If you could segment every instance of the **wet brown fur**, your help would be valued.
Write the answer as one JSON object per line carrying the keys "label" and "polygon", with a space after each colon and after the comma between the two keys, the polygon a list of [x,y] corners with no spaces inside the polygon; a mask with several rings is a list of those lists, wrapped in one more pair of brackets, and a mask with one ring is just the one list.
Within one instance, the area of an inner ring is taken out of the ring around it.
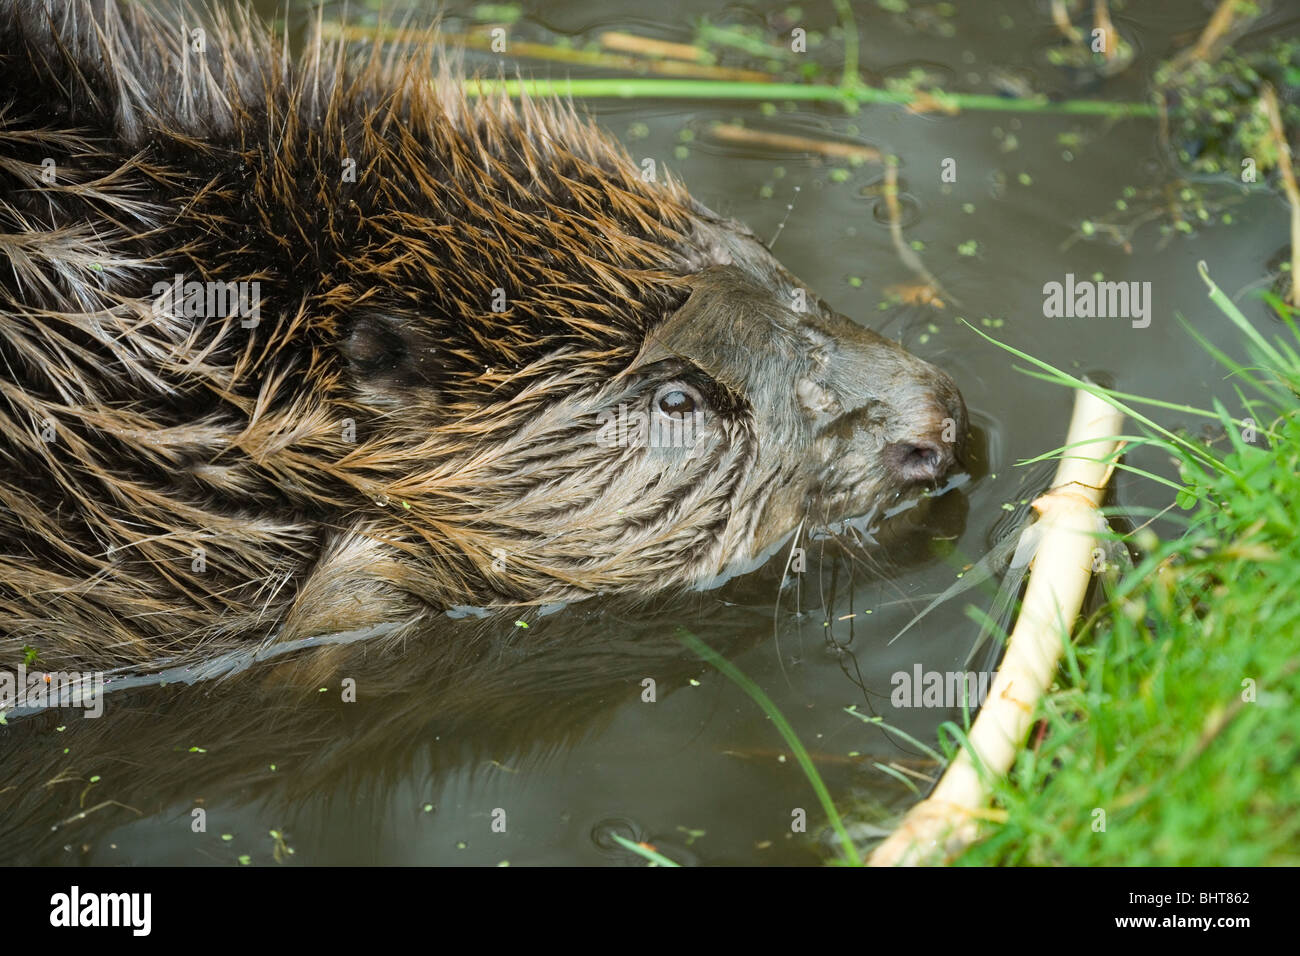
{"label": "wet brown fur", "polygon": [[[797,287],[743,228],[709,213],[674,183],[647,183],[614,142],[558,102],[469,101],[431,34],[359,53],[316,39],[297,60],[243,14],[169,13],[113,2],[6,0],[0,8],[0,117],[0,635],[0,663],[12,664],[29,644],[46,667],[154,666],[197,658],[238,641],[272,642],[397,622],[398,634],[452,605],[530,603],[696,583],[791,528],[809,506],[812,470],[761,451],[799,416],[780,409],[764,437],[754,423],[756,352],[800,378],[846,330],[818,303],[819,328],[781,332],[750,348],[743,316],[786,322],[769,288]],[[592,416],[673,375],[687,375],[710,400],[709,436],[697,456],[648,470],[638,449],[596,447]],[[180,272],[187,280],[260,281],[262,319],[251,329],[235,315],[188,321],[154,310],[150,288]],[[927,421],[961,400],[902,351],[870,340],[880,362]],[[851,392],[822,373],[799,398],[824,432]],[[889,403],[872,393],[876,455],[905,430]],[[830,512],[876,497],[887,481],[875,475],[869,494],[850,482],[818,500]],[[820,489],[832,456],[829,444],[817,464]],[[55,183],[42,179],[44,159],[55,160]],[[505,290],[506,311],[492,311],[496,288]],[[355,182],[344,181],[344,160],[356,160]],[[201,26],[207,52],[189,46]]]}

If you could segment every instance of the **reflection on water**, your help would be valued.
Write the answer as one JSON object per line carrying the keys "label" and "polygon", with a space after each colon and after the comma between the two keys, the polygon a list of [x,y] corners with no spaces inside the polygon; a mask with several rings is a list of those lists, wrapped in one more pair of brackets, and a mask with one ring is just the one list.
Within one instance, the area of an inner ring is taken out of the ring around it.
{"label": "reflection on water", "polygon": [[[771,637],[771,612],[786,561],[779,554],[767,567],[720,590],[649,602],[591,601],[548,614],[529,613],[446,619],[398,649],[364,638],[306,648],[214,678],[173,672],[162,679],[110,681],[100,720],[64,708],[11,718],[3,733],[0,844],[11,862],[234,861],[253,844],[276,856],[270,829],[303,840],[303,820],[329,818],[346,806],[348,841],[378,844],[387,838],[430,839],[445,831],[443,845],[430,847],[426,862],[454,862],[459,844],[487,844],[505,860],[516,852],[548,851],[553,829],[536,830],[528,780],[565,768],[584,789],[604,768],[581,761],[588,743],[629,724],[636,786],[648,806],[686,796],[709,780],[698,773],[667,778],[656,758],[697,742],[717,749],[712,730],[726,685],[674,637],[672,622],[687,623],[716,649],[733,656]],[[608,853],[607,830],[636,832],[644,840],[650,823],[631,815],[612,825],[599,786],[583,794],[592,832],[577,856]],[[864,554],[825,538],[815,561],[832,572],[826,585],[833,596]],[[934,527],[912,518],[905,527],[884,526],[898,545],[891,562],[913,554]],[[228,821],[251,808],[276,825],[226,841]],[[669,854],[693,860],[686,837],[672,830],[655,836]],[[812,849],[786,839],[772,858],[812,861]],[[797,619],[807,596],[797,587],[782,597],[785,620]],[[357,861],[350,850],[338,846],[306,855],[308,861]],[[724,760],[773,759],[773,740],[746,756],[742,746]],[[965,517],[958,492],[942,495],[950,522]],[[776,845],[782,828],[769,823],[763,829]],[[457,792],[453,807],[443,804],[448,788]],[[733,716],[753,721],[743,703]],[[693,692],[697,699],[682,708],[675,703]],[[561,814],[574,821],[578,807]]]}

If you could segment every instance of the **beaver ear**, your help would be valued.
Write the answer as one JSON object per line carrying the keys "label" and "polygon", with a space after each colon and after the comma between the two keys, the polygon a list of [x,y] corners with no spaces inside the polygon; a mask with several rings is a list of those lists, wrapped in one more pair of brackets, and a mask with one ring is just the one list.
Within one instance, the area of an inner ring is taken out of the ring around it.
{"label": "beaver ear", "polygon": [[732,299],[728,293],[734,290],[743,291],[736,278],[740,273],[735,268],[715,266],[694,275],[686,280],[691,292],[677,310],[648,332],[641,348],[628,367],[620,373],[621,377],[666,359],[685,359],[699,365],[701,357],[717,344],[701,347],[713,341],[717,329],[722,331],[724,342],[731,339],[726,326],[738,320],[744,309],[731,309]]}
{"label": "beaver ear", "polygon": [[699,321],[697,313],[700,307],[699,296],[694,291],[677,310],[648,332],[640,349],[629,365],[619,373],[619,378],[631,375],[639,370],[668,359],[682,359],[687,353],[681,346],[689,340],[688,330]]}
{"label": "beaver ear", "polygon": [[397,392],[412,388],[436,388],[443,380],[443,359],[427,320],[398,314],[369,312],[357,315],[338,347],[352,371],[358,386],[374,390]]}
{"label": "beaver ear", "polygon": [[658,336],[652,332],[630,364],[619,373],[619,378],[632,375],[639,370],[665,360],[680,357],[679,353],[674,351]]}

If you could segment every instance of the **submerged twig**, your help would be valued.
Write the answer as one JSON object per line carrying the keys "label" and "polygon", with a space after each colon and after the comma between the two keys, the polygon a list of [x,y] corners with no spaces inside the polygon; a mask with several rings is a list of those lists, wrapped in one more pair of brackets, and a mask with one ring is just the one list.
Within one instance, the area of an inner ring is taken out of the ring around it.
{"label": "submerged twig", "polygon": [[768,147],[784,151],[814,153],[828,157],[863,162],[881,162],[883,157],[878,149],[865,145],[757,130],[730,123],[719,123],[710,128],[711,135],[725,142]]}
{"label": "submerged twig", "polygon": [[901,261],[925,283],[939,294],[940,299],[960,304],[958,300],[945,290],[942,285],[925,266],[916,251],[909,247],[903,238],[901,224],[901,211],[898,199],[898,164],[896,156],[887,157],[885,168],[885,177],[883,193],[889,215],[889,223],[891,238]]}
{"label": "submerged twig", "polygon": [[619,31],[608,31],[601,34],[599,38],[601,45],[607,49],[650,57],[655,57],[707,64],[711,62],[708,52],[694,45],[663,41]]}
{"label": "submerged twig", "polygon": [[1290,304],[1300,307],[1300,188],[1297,184],[1292,162],[1291,150],[1283,125],[1278,99],[1274,88],[1269,84],[1265,84],[1261,92],[1261,104],[1269,121],[1271,133],[1277,152],[1277,163],[1284,190],[1290,207],[1291,259],[1292,280],[1290,294]]}
{"label": "submerged twig", "polygon": [[1059,32],[1070,42],[1074,44],[1082,44],[1083,40],[1082,32],[1072,23],[1065,0],[1051,0],[1050,9],[1053,22]]}
{"label": "submerged twig", "polygon": [[1175,69],[1180,70],[1196,61],[1212,61],[1216,58],[1223,41],[1238,22],[1252,19],[1258,15],[1258,8],[1251,9],[1251,5],[1242,3],[1238,0],[1220,0],[1219,4],[1194,45],[1180,52],[1172,61]]}
{"label": "submerged twig", "polygon": [[1107,0],[1094,0],[1094,25],[1096,29],[1102,31],[1105,39],[1103,46],[1102,53],[1106,60],[1113,60],[1119,51],[1118,34],[1109,15]]}

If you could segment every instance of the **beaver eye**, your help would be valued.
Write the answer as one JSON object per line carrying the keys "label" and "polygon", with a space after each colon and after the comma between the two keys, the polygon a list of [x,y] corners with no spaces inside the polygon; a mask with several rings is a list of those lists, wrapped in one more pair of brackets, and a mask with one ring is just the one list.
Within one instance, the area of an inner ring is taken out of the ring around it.
{"label": "beaver eye", "polygon": [[697,390],[691,386],[681,382],[673,382],[660,388],[655,395],[654,404],[661,413],[670,417],[685,417],[703,408],[703,401]]}
{"label": "beaver eye", "polygon": [[661,397],[659,401],[659,408],[664,412],[671,415],[681,415],[686,414],[694,410],[695,404],[693,398],[683,390],[674,390]]}

